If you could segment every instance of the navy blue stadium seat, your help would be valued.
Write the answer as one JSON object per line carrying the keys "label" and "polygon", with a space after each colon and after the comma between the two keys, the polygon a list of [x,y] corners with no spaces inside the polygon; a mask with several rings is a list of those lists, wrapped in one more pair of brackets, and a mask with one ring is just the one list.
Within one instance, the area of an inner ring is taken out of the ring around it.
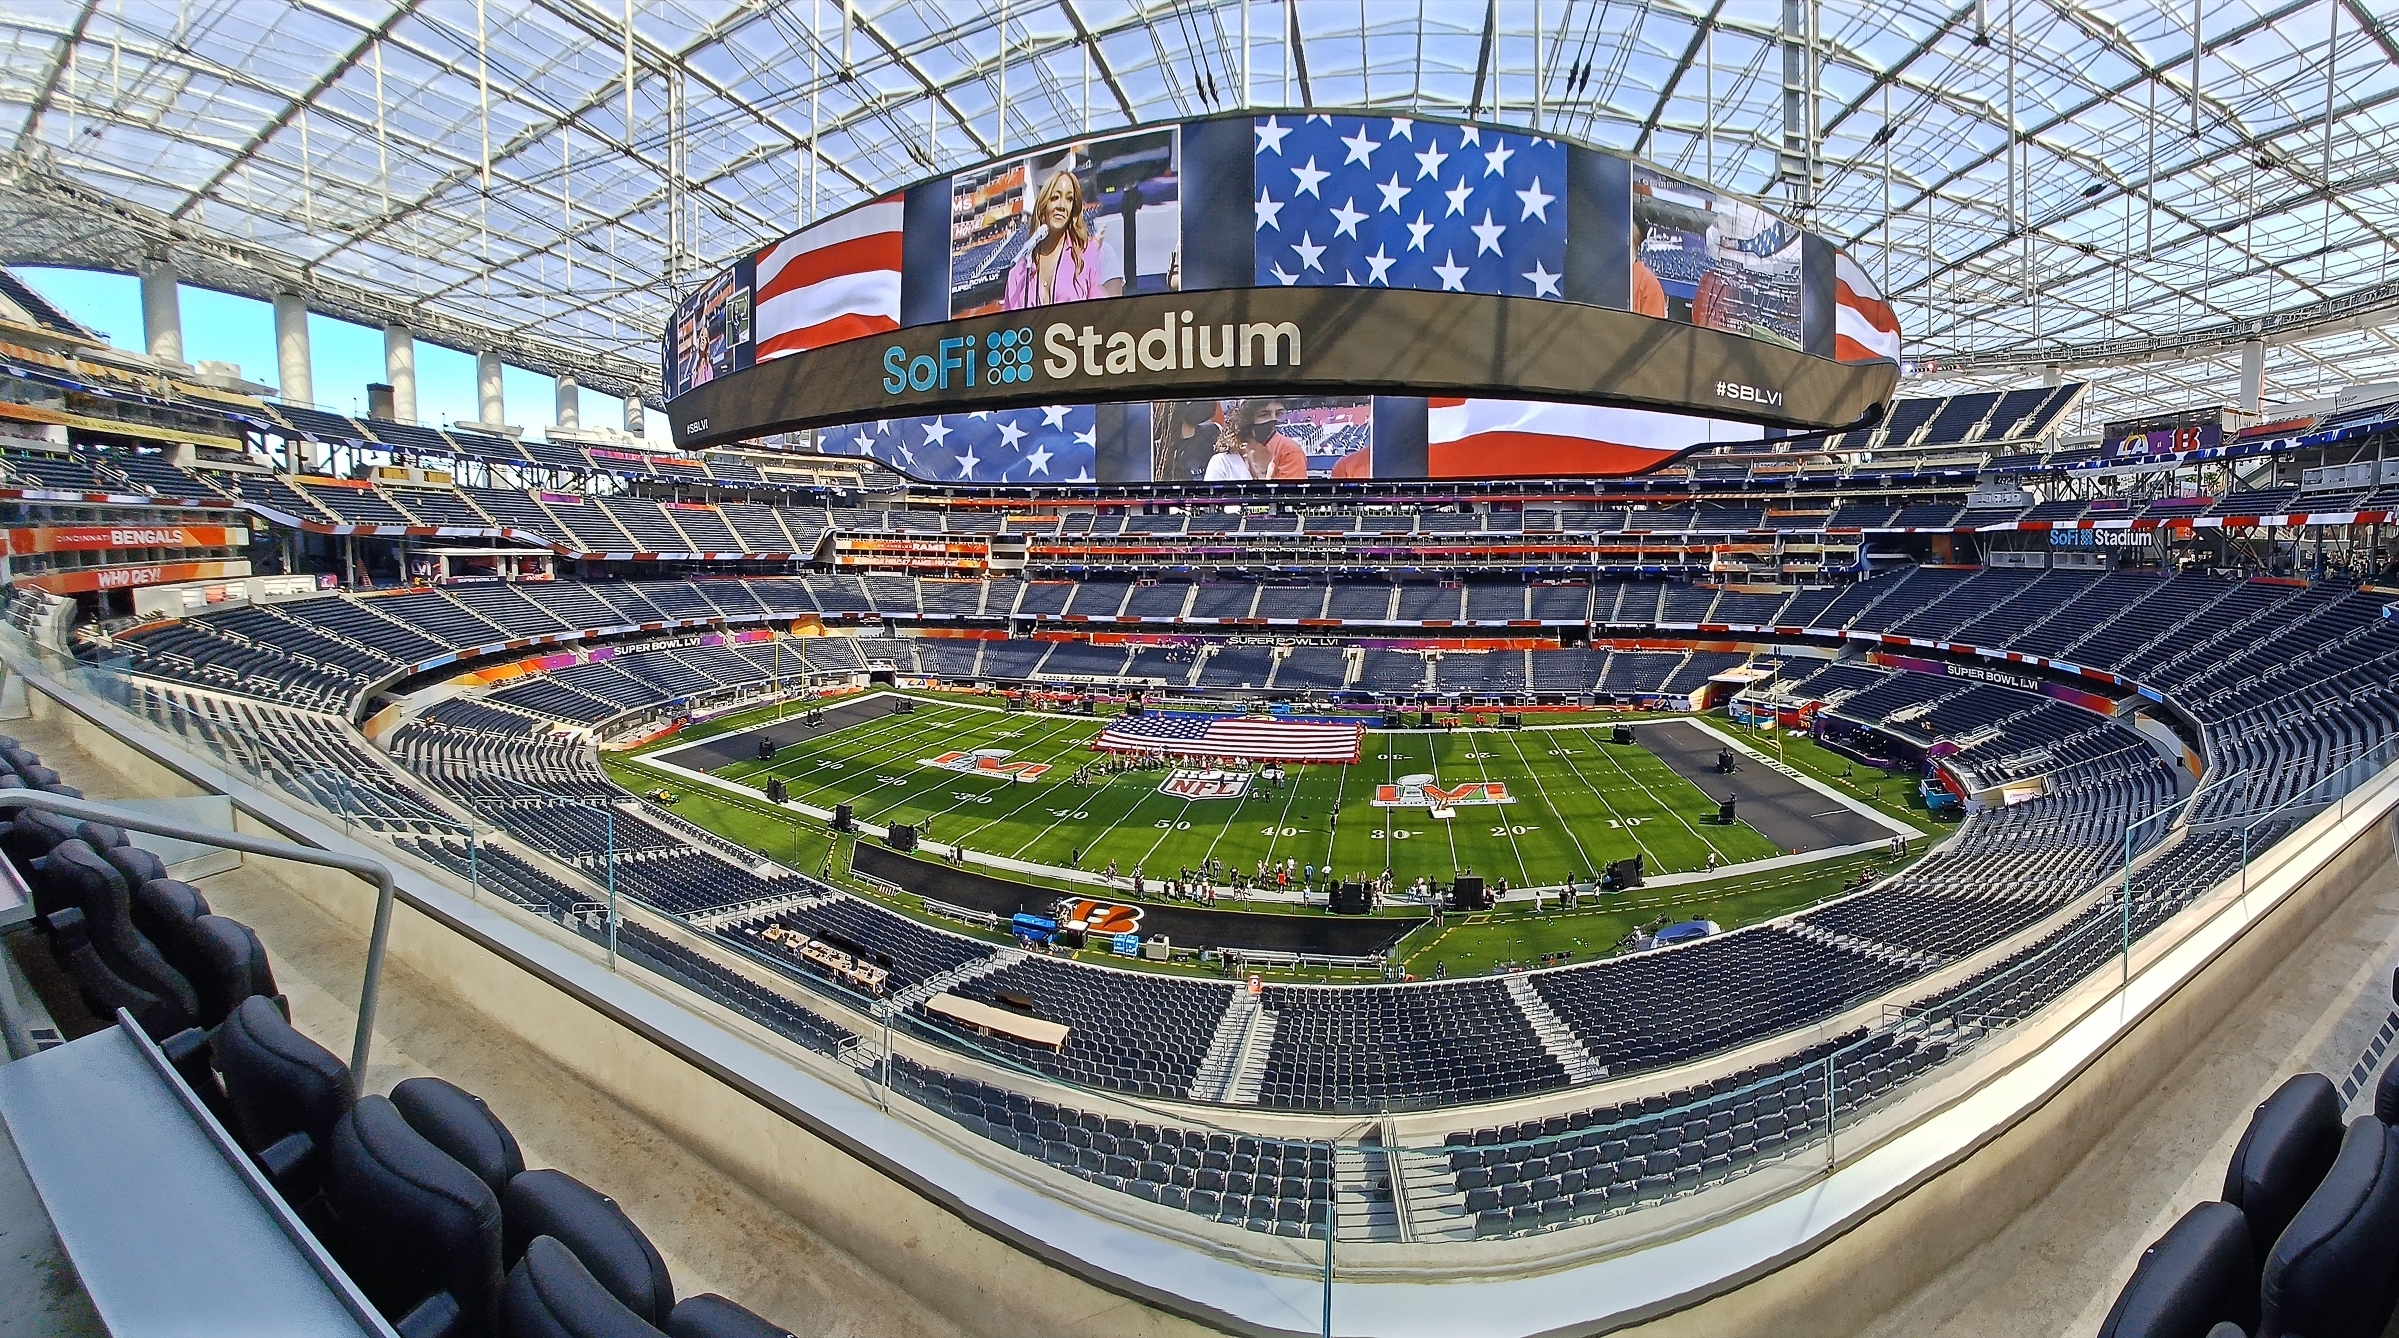
{"label": "navy blue stadium seat", "polygon": [[2268,1252],[2261,1275],[2260,1338],[2374,1338],[2391,1317],[2399,1271],[2392,1264],[2399,1256],[2399,1131],[2370,1116],[2351,1122],[2332,1166]]}
{"label": "navy blue stadium seat", "polygon": [[262,996],[251,996],[237,1005],[211,1035],[214,1062],[234,1117],[234,1133],[295,1206],[313,1198],[334,1126],[350,1111],[354,1099],[350,1073],[341,1060],[292,1028],[273,1002]]}
{"label": "navy blue stadium seat", "polygon": [[204,897],[190,885],[173,879],[154,879],[132,885],[128,911],[136,929],[156,945],[171,965],[189,977],[203,958],[191,941],[194,924],[200,917],[212,913]]}
{"label": "navy blue stadium seat", "polygon": [[668,1269],[656,1248],[613,1200],[557,1169],[528,1170],[511,1179],[502,1195],[503,1259],[513,1267],[536,1238],[552,1238],[565,1245],[600,1284],[642,1320],[656,1326],[664,1323],[675,1302]]}
{"label": "navy blue stadium seat", "polygon": [[338,1222],[337,1257],[363,1292],[407,1338],[475,1338],[492,1333],[501,1282],[501,1207],[487,1184],[412,1129],[387,1097],[369,1096],[360,1100],[335,1126],[330,1143],[325,1189]]}
{"label": "navy blue stadium seat", "polygon": [[[95,849],[123,875],[130,886],[137,887],[147,882],[168,877],[164,864],[155,853],[129,843],[105,846],[95,843]],[[86,828],[94,826],[87,823]]]}
{"label": "navy blue stadium seat", "polygon": [[55,903],[82,911],[87,935],[100,960],[123,982],[160,1000],[153,1016],[143,1018],[143,1025],[157,1038],[193,1025],[199,1011],[193,987],[135,927],[131,918],[131,894],[122,874],[81,839],[63,841],[33,863],[33,881]]}
{"label": "navy blue stadium seat", "polygon": [[711,1293],[703,1293],[677,1302],[665,1327],[670,1338],[794,1338],[789,1331],[775,1325],[724,1297]]}
{"label": "navy blue stadium seat", "polygon": [[412,1128],[487,1184],[496,1195],[503,1195],[510,1181],[526,1170],[522,1153],[512,1134],[481,1098],[437,1077],[421,1076],[402,1081],[390,1092],[390,1100]]}
{"label": "navy blue stadium seat", "polygon": [[[4,831],[0,831],[0,853],[5,853],[28,883],[33,883],[32,863],[63,842],[76,839],[75,825],[54,814],[36,810],[19,810]],[[42,886],[34,885],[37,910],[46,915],[66,903],[51,901]]]}
{"label": "navy blue stadium seat", "polygon": [[52,955],[68,974],[85,1006],[97,1016],[110,1017],[122,1008],[155,1040],[177,1033],[174,1024],[180,1013],[173,1003],[124,981],[101,957],[88,932],[88,924],[80,908],[67,907],[46,917]]}
{"label": "navy blue stadium seat", "polygon": [[257,995],[273,1000],[279,996],[264,945],[247,925],[226,917],[205,914],[193,922],[193,944],[200,956],[199,968],[188,976],[196,994],[198,1026],[213,1027],[222,1022],[241,1001]]}
{"label": "navy blue stadium seat", "polygon": [[2225,1179],[2223,1201],[2241,1209],[2248,1220],[2252,1240],[2272,1245],[2330,1168],[2342,1142],[2341,1103],[2329,1077],[2308,1072],[2292,1077],[2259,1105],[2232,1156]]}
{"label": "navy blue stadium seat", "polygon": [[2222,1202],[2207,1202],[2192,1208],[2145,1252],[2099,1330],[2100,1338],[2204,1338],[2218,1322],[2230,1321],[2244,1326],[2255,1323],[2257,1266],[2246,1219],[2238,1208]]}
{"label": "navy blue stadium seat", "polygon": [[500,1334],[505,1338],[659,1338],[660,1331],[630,1310],[586,1269],[575,1253],[553,1237],[542,1236],[529,1242],[523,1256],[509,1272],[500,1304]]}

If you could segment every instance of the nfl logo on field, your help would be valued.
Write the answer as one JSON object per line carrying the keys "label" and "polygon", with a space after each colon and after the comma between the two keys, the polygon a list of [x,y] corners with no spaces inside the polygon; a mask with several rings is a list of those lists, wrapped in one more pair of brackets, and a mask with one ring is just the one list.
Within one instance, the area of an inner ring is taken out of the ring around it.
{"label": "nfl logo on field", "polygon": [[1160,792],[1188,800],[1238,798],[1247,793],[1251,777],[1246,773],[1180,769],[1171,773],[1161,784]]}

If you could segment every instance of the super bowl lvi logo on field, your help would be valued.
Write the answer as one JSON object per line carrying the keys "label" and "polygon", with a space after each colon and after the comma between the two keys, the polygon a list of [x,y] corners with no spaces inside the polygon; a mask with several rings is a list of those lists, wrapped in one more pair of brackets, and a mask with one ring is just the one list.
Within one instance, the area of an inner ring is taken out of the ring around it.
{"label": "super bowl lvi logo on field", "polygon": [[1031,782],[1050,769],[1049,764],[1007,760],[1011,755],[1008,749],[979,749],[975,750],[952,750],[931,758],[919,759],[918,765],[939,768],[950,772],[1025,782]]}
{"label": "super bowl lvi logo on field", "polygon": [[1431,774],[1400,776],[1395,783],[1377,785],[1371,802],[1372,806],[1386,808],[1450,808],[1469,805],[1497,805],[1515,802],[1503,782],[1476,782],[1447,787],[1438,785]]}

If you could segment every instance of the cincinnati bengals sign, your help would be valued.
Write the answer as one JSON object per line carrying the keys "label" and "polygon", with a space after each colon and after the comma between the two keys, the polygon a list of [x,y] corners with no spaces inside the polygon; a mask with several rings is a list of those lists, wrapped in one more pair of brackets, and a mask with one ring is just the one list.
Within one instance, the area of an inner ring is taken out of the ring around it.
{"label": "cincinnati bengals sign", "polygon": [[1061,899],[1058,908],[1058,919],[1063,925],[1081,924],[1088,934],[1105,937],[1138,933],[1143,919],[1142,907],[1088,898]]}
{"label": "cincinnati bengals sign", "polygon": [[1515,802],[1503,782],[1471,783],[1448,787],[1438,785],[1431,775],[1401,776],[1396,783],[1378,785],[1371,801],[1372,806],[1386,808],[1450,808],[1472,805],[1500,805]]}
{"label": "cincinnati bengals sign", "polygon": [[43,553],[158,548],[217,548],[247,546],[248,530],[216,525],[128,526],[32,527],[7,531],[7,550],[16,555]]}
{"label": "cincinnati bengals sign", "polygon": [[985,749],[972,751],[952,750],[932,758],[920,759],[918,764],[957,773],[1030,783],[1051,769],[1049,764],[1007,760],[1011,754],[1006,750]]}

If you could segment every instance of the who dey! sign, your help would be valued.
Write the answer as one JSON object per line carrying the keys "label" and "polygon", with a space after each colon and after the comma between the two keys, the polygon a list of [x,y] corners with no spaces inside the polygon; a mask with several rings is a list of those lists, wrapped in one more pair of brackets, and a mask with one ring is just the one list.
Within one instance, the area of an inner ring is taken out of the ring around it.
{"label": "who dey! sign", "polygon": [[1756,339],[1610,309],[1534,299],[1402,290],[1293,287],[1167,293],[954,320],[797,353],[697,386],[668,405],[678,444],[686,449],[776,432],[892,416],[1074,403],[1256,394],[1480,395],[1642,407],[1816,429],[1845,426],[1888,397],[1897,375],[1890,362],[1846,364]]}

